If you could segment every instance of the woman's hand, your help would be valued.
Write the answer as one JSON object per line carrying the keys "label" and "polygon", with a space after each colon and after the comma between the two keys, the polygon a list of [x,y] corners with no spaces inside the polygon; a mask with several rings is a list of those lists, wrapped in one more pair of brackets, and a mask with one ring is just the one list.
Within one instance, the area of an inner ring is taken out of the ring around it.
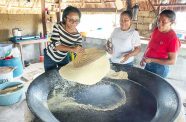
{"label": "woman's hand", "polygon": [[151,63],[152,62],[152,58],[146,58],[144,59],[145,63]]}
{"label": "woman's hand", "polygon": [[111,41],[107,41],[106,46],[106,50],[109,54],[113,54],[113,46]]}
{"label": "woman's hand", "polygon": [[145,66],[145,59],[144,56],[140,62],[140,66],[143,66],[141,67]]}
{"label": "woman's hand", "polygon": [[81,47],[81,46],[77,46],[73,48],[73,52],[78,53],[83,53],[84,52],[84,48]]}
{"label": "woman's hand", "polygon": [[153,62],[153,58],[149,58],[143,57],[144,58],[140,61],[140,65],[143,66],[146,64],[144,63],[149,63]]}
{"label": "woman's hand", "polygon": [[113,51],[111,50],[107,50],[108,53],[112,55],[113,53]]}
{"label": "woman's hand", "polygon": [[121,61],[119,62],[122,63],[126,61],[131,57],[130,54],[127,54],[123,56]]}

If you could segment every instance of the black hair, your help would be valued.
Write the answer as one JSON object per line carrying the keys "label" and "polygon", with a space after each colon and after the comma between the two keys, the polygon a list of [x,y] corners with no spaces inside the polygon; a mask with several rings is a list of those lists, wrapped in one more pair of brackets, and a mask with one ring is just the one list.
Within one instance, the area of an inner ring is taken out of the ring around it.
{"label": "black hair", "polygon": [[176,18],[176,15],[174,11],[170,10],[164,10],[159,14],[162,15],[163,15],[169,18],[171,22],[174,22]]}
{"label": "black hair", "polygon": [[72,13],[76,13],[80,16],[78,17],[81,18],[81,13],[79,9],[75,7],[71,6],[69,6],[65,8],[63,12],[62,19],[62,23],[65,24],[66,23],[66,19],[69,14]]}
{"label": "black hair", "polygon": [[125,15],[127,15],[132,21],[132,12],[127,10],[128,11],[123,11],[120,15],[120,16]]}

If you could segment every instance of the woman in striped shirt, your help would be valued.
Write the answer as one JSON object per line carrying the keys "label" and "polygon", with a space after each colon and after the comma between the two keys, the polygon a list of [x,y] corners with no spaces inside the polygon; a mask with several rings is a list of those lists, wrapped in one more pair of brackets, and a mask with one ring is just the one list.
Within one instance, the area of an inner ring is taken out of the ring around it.
{"label": "woman in striped shirt", "polygon": [[59,69],[70,62],[70,58],[68,54],[70,52],[76,53],[80,53],[84,51],[84,50],[81,46],[82,42],[82,38],[80,34],[77,30],[76,28],[80,21],[81,16],[81,12],[75,7],[71,6],[69,6],[63,10],[62,22],[58,23],[54,25],[52,34],[51,39],[52,42],[50,43],[46,49],[44,49],[44,65],[45,71],[51,70],[54,69]]}

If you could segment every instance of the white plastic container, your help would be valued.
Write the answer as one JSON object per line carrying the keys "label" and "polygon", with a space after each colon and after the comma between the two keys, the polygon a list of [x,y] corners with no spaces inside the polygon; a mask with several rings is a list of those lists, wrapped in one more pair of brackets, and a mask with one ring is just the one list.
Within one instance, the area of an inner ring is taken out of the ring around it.
{"label": "white plastic container", "polygon": [[13,28],[12,31],[12,35],[15,36],[21,36],[22,34],[21,35],[22,31],[20,28]]}
{"label": "white plastic container", "polygon": [[9,51],[12,50],[13,45],[11,44],[0,44],[0,58],[4,58],[5,54]]}
{"label": "white plastic container", "polygon": [[14,68],[10,67],[0,67],[0,84],[7,82],[9,82],[13,80],[13,72]]}

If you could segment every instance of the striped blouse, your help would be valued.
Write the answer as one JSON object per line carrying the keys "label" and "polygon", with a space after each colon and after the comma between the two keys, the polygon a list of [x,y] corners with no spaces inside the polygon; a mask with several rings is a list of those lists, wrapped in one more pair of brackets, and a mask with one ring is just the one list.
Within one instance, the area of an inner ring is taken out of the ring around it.
{"label": "striped blouse", "polygon": [[53,31],[51,36],[51,40],[52,42],[48,45],[47,50],[47,54],[53,61],[58,62],[62,61],[66,56],[68,52],[67,51],[63,51],[55,50],[55,47],[59,45],[62,45],[72,47],[76,45],[82,45],[82,38],[80,34],[81,33],[71,34],[65,30],[63,26],[59,23],[57,24],[55,24],[53,28]]}

